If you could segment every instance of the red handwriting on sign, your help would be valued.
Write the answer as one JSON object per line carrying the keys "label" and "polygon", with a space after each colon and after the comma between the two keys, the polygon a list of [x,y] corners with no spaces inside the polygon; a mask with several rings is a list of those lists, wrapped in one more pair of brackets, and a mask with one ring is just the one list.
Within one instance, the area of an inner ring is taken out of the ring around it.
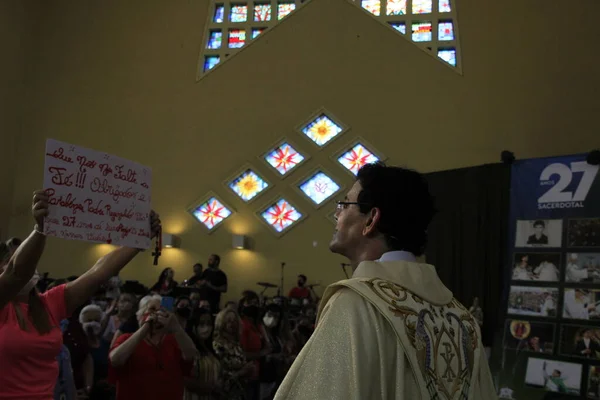
{"label": "red handwriting on sign", "polygon": [[133,170],[128,168],[127,172],[123,171],[123,165],[116,165],[115,168],[115,174],[113,175],[115,179],[117,179],[125,181],[131,183],[137,183],[137,179],[136,177],[137,173]]}
{"label": "red handwriting on sign", "polygon": [[73,163],[73,160],[69,157],[65,155],[64,154],[64,149],[61,147],[57,149],[52,153],[46,153],[47,156],[55,158],[69,163]]}
{"label": "red handwriting on sign", "polygon": [[150,238],[150,232],[144,229],[140,229],[137,234],[140,236]]}
{"label": "red handwriting on sign", "polygon": [[79,165],[79,170],[82,172],[86,172],[86,168],[93,169],[94,169],[97,164],[97,162],[93,160],[88,160],[87,157],[81,155],[76,158]]}
{"label": "red handwriting on sign", "polygon": [[79,211],[84,212],[83,204],[77,202],[77,198],[72,195],[72,193],[68,193],[64,199],[62,195],[58,197],[54,197],[55,189],[46,189],[46,193],[49,198],[49,205],[56,205],[65,208],[71,209],[73,214],[75,214]]}
{"label": "red handwriting on sign", "polygon": [[49,172],[54,174],[51,179],[52,183],[59,186],[65,186],[69,187],[73,185],[72,184],[71,179],[73,175],[72,173],[68,175],[65,172],[67,168],[61,168],[52,166],[48,168]]}
{"label": "red handwriting on sign", "polygon": [[84,238],[83,235],[69,231],[65,230],[62,230],[60,234],[61,236],[61,237],[69,239],[77,239],[81,240]]}
{"label": "red handwriting on sign", "polygon": [[112,211],[112,209],[111,205],[106,205],[104,208],[106,209],[111,220],[112,221],[118,220],[121,221],[121,219],[130,219],[132,218],[134,214],[133,210],[130,210],[126,209],[122,211]]}
{"label": "red handwriting on sign", "polygon": [[149,214],[148,213],[144,213],[136,212],[134,217],[136,221],[144,221],[148,220],[149,216]]}
{"label": "red handwriting on sign", "polygon": [[106,214],[104,212],[102,209],[102,205],[103,201],[102,200],[98,200],[97,204],[93,204],[93,200],[89,198],[82,203],[87,206],[86,212],[102,216]]}
{"label": "red handwriting on sign", "polygon": [[115,225],[106,224],[105,230],[111,232],[116,232],[120,233],[121,237],[125,238],[131,234],[134,235],[137,233],[137,229],[120,223],[121,224]]}
{"label": "red handwriting on sign", "polygon": [[93,224],[89,222],[81,221],[79,221],[76,226],[76,228],[87,229],[93,229]]}
{"label": "red handwriting on sign", "polygon": [[141,186],[147,189],[148,188],[149,188],[148,184],[146,182],[142,182],[144,183],[141,183]]}
{"label": "red handwriting on sign", "polygon": [[75,227],[76,217],[73,217],[63,216],[62,218],[63,222],[63,226],[68,227]]}
{"label": "red handwriting on sign", "polygon": [[145,195],[144,193],[140,193],[139,197],[138,198],[139,201],[143,201],[145,202],[146,200]]}
{"label": "red handwriting on sign", "polygon": [[108,235],[101,233],[91,232],[86,234],[86,237],[88,241],[100,242],[109,244],[112,243],[112,239],[110,233]]}
{"label": "red handwriting on sign", "polygon": [[59,224],[59,220],[56,218],[47,217],[45,220],[45,224],[54,224],[58,225]]}
{"label": "red handwriting on sign", "polygon": [[102,174],[102,175],[106,177],[109,174],[113,172],[112,168],[107,164],[99,164],[99,168]]}
{"label": "red handwriting on sign", "polygon": [[137,197],[137,192],[132,192],[130,187],[125,190],[120,189],[119,184],[113,187],[106,179],[94,178],[90,185],[91,192],[107,194],[111,195],[113,200],[118,203],[120,198],[125,198],[129,199]]}

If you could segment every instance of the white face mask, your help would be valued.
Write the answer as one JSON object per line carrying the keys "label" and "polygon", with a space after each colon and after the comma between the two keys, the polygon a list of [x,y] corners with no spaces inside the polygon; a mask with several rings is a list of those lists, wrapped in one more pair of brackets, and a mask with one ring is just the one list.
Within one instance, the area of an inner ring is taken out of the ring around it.
{"label": "white face mask", "polygon": [[99,322],[95,321],[90,321],[92,322],[86,322],[82,324],[83,329],[87,334],[90,328],[93,334],[94,335],[100,335],[101,325]]}
{"label": "white face mask", "polygon": [[23,287],[19,293],[20,294],[28,294],[32,289],[32,288],[36,286],[40,278],[38,274],[37,273],[32,276],[32,277],[27,284]]}
{"label": "white face mask", "polygon": [[276,324],[277,322],[274,317],[269,316],[265,316],[263,319],[263,321],[264,325],[268,328],[272,328],[277,325]]}

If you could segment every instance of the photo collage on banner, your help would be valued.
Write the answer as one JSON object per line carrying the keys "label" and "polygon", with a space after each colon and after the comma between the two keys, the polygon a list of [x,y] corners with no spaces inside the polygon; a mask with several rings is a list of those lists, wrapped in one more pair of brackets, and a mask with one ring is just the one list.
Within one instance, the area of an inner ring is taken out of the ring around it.
{"label": "photo collage on banner", "polygon": [[548,392],[558,392],[568,398],[600,399],[600,177],[597,166],[586,163],[586,154],[579,155],[517,161],[512,165],[509,233],[509,264],[506,275],[511,284],[506,293],[506,316],[502,340],[502,360],[496,383],[502,398],[513,399],[544,399]]}

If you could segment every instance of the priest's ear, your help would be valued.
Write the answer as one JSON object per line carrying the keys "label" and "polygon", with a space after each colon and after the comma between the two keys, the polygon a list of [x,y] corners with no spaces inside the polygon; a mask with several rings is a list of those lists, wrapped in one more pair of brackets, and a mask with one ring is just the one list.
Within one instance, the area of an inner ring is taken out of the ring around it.
{"label": "priest's ear", "polygon": [[378,207],[373,207],[366,215],[366,223],[362,233],[365,236],[369,236],[377,234],[377,228],[379,225],[381,217],[381,211]]}

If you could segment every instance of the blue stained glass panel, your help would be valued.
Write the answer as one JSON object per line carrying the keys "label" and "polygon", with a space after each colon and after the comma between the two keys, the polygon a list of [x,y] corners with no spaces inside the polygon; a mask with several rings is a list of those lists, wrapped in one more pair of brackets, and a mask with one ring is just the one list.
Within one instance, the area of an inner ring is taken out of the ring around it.
{"label": "blue stained glass panel", "polygon": [[246,5],[233,5],[231,6],[230,17],[230,21],[235,23],[238,22],[244,22],[247,20],[248,8]]}
{"label": "blue stained glass panel", "polygon": [[453,22],[449,21],[445,21],[443,22],[439,22],[438,27],[438,40],[441,41],[449,41],[454,40]]}
{"label": "blue stained glass panel", "polygon": [[323,172],[318,172],[301,184],[299,187],[315,204],[319,205],[328,199],[340,190],[340,186]]}
{"label": "blue stained glass panel", "polygon": [[438,52],[438,57],[440,58],[449,64],[453,66],[456,66],[456,50],[454,49],[439,49]]}
{"label": "blue stained glass panel", "polygon": [[217,5],[215,9],[215,12],[213,18],[213,22],[218,23],[222,23],[224,19],[224,6],[222,5]]}
{"label": "blue stained glass panel", "polygon": [[406,34],[406,27],[405,23],[390,23],[390,27],[391,26],[396,30],[403,34]]}
{"label": "blue stained glass panel", "polygon": [[210,31],[207,45],[207,49],[217,49],[221,48],[222,40],[222,32],[220,31]]}
{"label": "blue stained glass panel", "polygon": [[204,68],[204,72],[208,71],[215,67],[220,61],[220,57],[218,56],[206,56],[205,59]]}

